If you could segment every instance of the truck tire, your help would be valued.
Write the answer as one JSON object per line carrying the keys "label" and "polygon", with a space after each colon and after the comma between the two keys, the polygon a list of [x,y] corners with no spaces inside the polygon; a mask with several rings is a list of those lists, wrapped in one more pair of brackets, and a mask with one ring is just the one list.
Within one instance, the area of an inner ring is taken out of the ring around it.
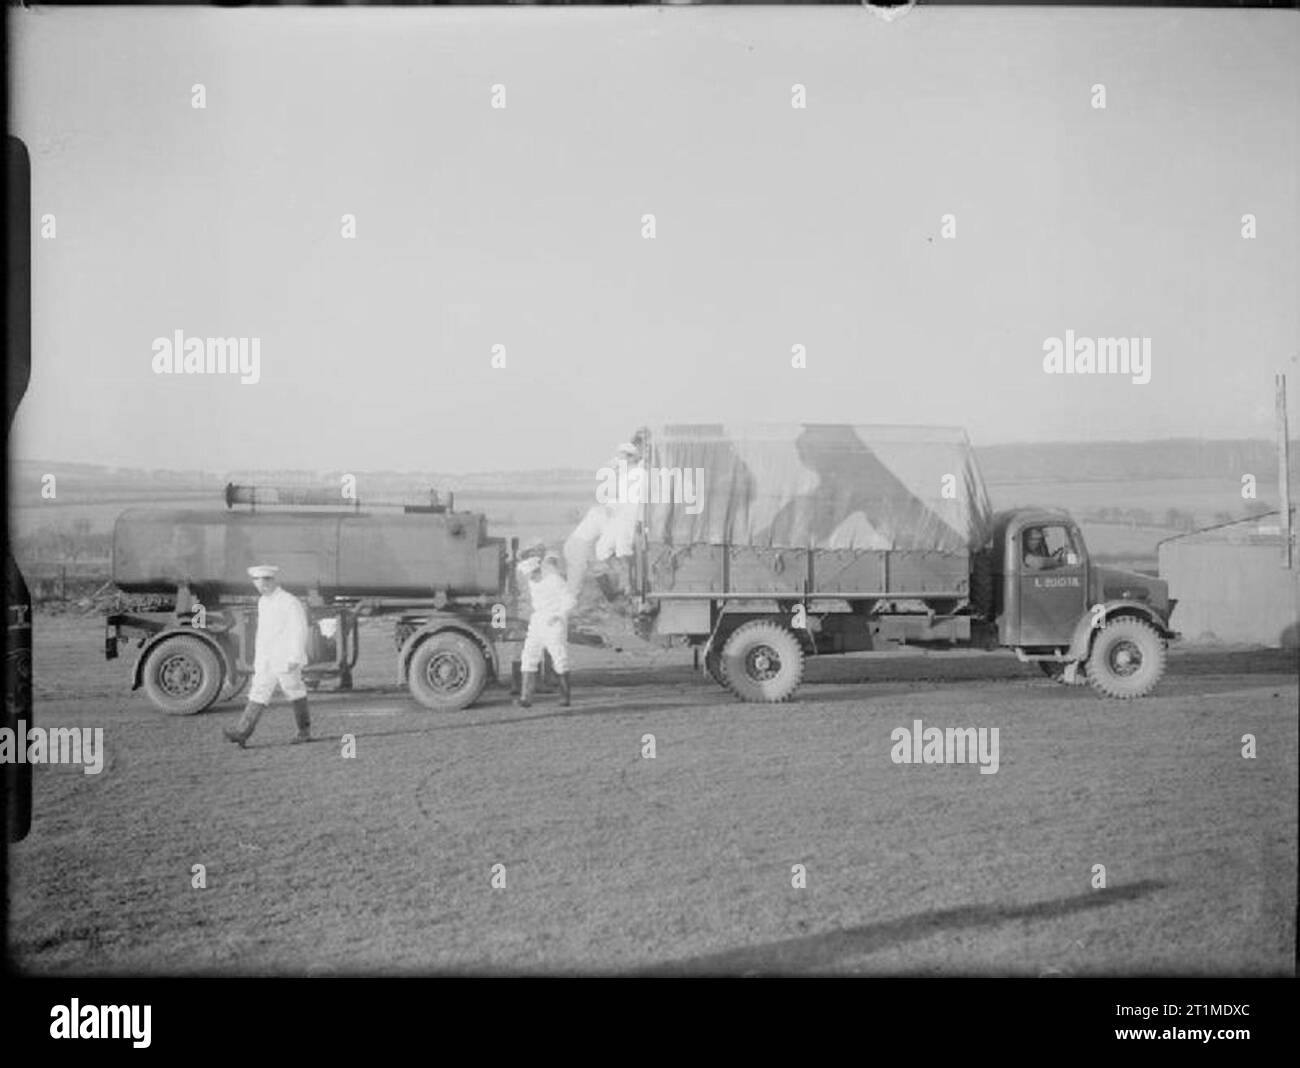
{"label": "truck tire", "polygon": [[753,621],[740,626],[724,643],[719,665],[721,680],[741,701],[774,703],[789,700],[801,682],[804,663],[804,651],[797,637],[785,626],[770,621]]}
{"label": "truck tire", "polygon": [[[1058,661],[1045,661],[1037,661],[1040,668],[1047,677],[1060,684],[1066,685],[1064,674],[1067,665]],[[1080,663],[1076,671],[1075,678],[1073,685],[1079,686],[1087,684],[1086,663]]]}
{"label": "truck tire", "polygon": [[407,685],[414,699],[423,707],[437,711],[456,711],[468,707],[479,697],[487,682],[488,666],[482,648],[472,639],[453,632],[444,632],[431,635],[415,649],[410,662]]}
{"label": "truck tire", "polygon": [[722,668],[720,646],[716,644],[705,657],[705,668],[710,677],[721,686],[727,687],[726,678]]}
{"label": "truck tire", "polygon": [[149,653],[143,669],[143,685],[150,702],[162,712],[174,715],[192,715],[203,711],[216,701],[224,684],[222,664],[217,653],[202,639],[185,635],[176,635],[165,639]]}
{"label": "truck tire", "polygon": [[1157,631],[1148,622],[1132,617],[1120,617],[1105,624],[1096,637],[1087,664],[1088,679],[1094,689],[1103,696],[1121,699],[1131,699],[1149,694],[1162,678],[1166,667],[1166,645]]}

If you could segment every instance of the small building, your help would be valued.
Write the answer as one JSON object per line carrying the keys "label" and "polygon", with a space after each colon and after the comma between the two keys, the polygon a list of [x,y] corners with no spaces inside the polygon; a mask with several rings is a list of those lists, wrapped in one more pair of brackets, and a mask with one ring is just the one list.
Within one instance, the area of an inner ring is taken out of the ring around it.
{"label": "small building", "polygon": [[1186,641],[1259,644],[1275,648],[1300,646],[1300,562],[1293,550],[1290,569],[1286,565],[1284,533],[1279,512],[1274,512],[1166,539],[1158,545],[1159,576],[1170,584],[1170,596],[1178,601],[1171,623]]}

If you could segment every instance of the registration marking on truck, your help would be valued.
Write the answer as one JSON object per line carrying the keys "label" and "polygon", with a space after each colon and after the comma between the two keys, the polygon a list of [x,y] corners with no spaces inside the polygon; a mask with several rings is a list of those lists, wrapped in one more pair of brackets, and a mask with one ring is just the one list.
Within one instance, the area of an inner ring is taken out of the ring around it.
{"label": "registration marking on truck", "polygon": [[1080,587],[1080,578],[1073,576],[1066,576],[1064,577],[1047,577],[1034,579],[1034,587],[1039,588],[1074,587]]}

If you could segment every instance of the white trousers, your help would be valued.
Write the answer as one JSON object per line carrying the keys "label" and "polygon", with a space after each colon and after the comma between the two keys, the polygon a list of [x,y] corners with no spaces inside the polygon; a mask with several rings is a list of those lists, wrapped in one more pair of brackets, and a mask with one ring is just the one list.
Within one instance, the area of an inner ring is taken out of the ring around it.
{"label": "white trousers", "polygon": [[567,651],[567,620],[561,618],[560,623],[546,623],[539,619],[530,620],[521,655],[521,670],[525,672],[537,671],[542,661],[544,651],[549,653],[557,673],[564,673],[568,671]]}
{"label": "white trousers", "polygon": [[268,704],[273,696],[277,684],[290,701],[307,697],[307,690],[302,677],[301,667],[288,672],[275,672],[269,664],[257,665],[250,685],[248,701],[260,704]]}

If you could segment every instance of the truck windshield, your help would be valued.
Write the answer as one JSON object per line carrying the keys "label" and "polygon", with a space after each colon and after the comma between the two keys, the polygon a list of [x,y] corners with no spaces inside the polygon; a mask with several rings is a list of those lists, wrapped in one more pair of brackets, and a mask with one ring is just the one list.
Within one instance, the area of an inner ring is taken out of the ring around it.
{"label": "truck windshield", "polygon": [[1022,559],[1025,567],[1032,570],[1044,570],[1077,564],[1078,552],[1067,526],[1057,524],[1029,527],[1022,533]]}

